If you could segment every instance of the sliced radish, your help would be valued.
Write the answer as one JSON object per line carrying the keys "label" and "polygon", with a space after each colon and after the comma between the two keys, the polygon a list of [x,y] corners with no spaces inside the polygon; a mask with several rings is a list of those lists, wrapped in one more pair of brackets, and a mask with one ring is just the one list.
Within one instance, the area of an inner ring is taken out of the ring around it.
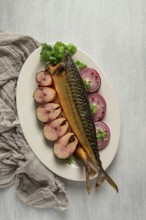
{"label": "sliced radish", "polygon": [[49,103],[41,105],[37,108],[37,109],[36,113],[37,117],[40,121],[46,123],[44,122],[49,122],[57,118],[61,112],[61,108],[59,104],[53,103]]}
{"label": "sliced radish", "polygon": [[54,152],[55,156],[61,159],[65,159],[69,157],[69,156],[73,154],[77,146],[78,142],[77,138],[75,137],[74,133],[68,133],[62,137],[57,141],[55,142],[54,147]]}
{"label": "sliced radish", "polygon": [[98,121],[102,119],[104,117],[106,110],[106,104],[105,100],[101,95],[96,92],[96,93],[89,95],[88,97],[90,105],[91,111],[93,115],[93,119],[94,121]]}
{"label": "sliced radish", "polygon": [[81,68],[80,74],[84,84],[85,88],[88,93],[92,93],[97,91],[98,90],[99,90],[101,83],[101,79],[99,74],[95,69],[91,68],[87,68],[89,67],[82,69]]}
{"label": "sliced radish", "polygon": [[37,82],[39,86],[48,86],[52,85],[52,78],[51,74],[50,74],[46,71],[40,71],[40,72],[36,74],[36,82]]}
{"label": "sliced radish", "polygon": [[46,87],[38,87],[34,92],[33,96],[34,96],[35,101],[41,104],[47,103],[53,101],[51,100],[55,99],[56,95],[56,91],[52,88]]}
{"label": "sliced radish", "polygon": [[45,124],[43,131],[44,133],[45,138],[51,141],[53,141],[57,140],[66,133],[66,132],[68,128],[68,121],[67,123],[66,119],[62,118],[57,118],[59,119],[56,119],[50,123]]}
{"label": "sliced radish", "polygon": [[110,139],[110,130],[106,123],[102,122],[94,122],[96,130],[96,134],[98,146],[98,149],[101,150],[105,148],[108,144]]}

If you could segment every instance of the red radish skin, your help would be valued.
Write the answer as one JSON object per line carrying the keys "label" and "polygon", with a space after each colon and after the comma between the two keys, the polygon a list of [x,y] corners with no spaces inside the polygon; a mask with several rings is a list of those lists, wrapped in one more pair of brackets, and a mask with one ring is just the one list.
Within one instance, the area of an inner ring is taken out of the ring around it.
{"label": "red radish skin", "polygon": [[40,120],[42,122],[50,122],[58,117],[61,112],[61,108],[59,104],[53,103],[49,103],[41,105],[37,108],[36,113],[36,115],[39,121]]}
{"label": "red radish skin", "polygon": [[57,141],[55,142],[54,147],[54,154],[57,158],[61,159],[65,159],[72,155],[74,152],[77,146],[78,142],[77,138],[75,137],[74,133],[70,133],[72,132],[68,133],[62,137]]}
{"label": "red radish skin", "polygon": [[59,118],[57,119],[56,119],[50,123],[46,123],[43,130],[45,138],[51,141],[55,141],[57,140],[65,134],[68,128],[68,126],[69,126],[67,121],[65,121],[67,120],[63,118]]}
{"label": "red radish skin", "polygon": [[81,69],[80,74],[80,75],[82,79],[85,84],[85,88],[87,92],[88,93],[93,93],[99,90],[99,89],[101,85],[101,78],[99,74],[95,69],[87,67],[88,68]]}
{"label": "red radish skin", "polygon": [[102,119],[104,116],[106,112],[106,103],[104,98],[100,94],[96,92],[97,93],[92,94],[91,93],[88,97],[90,105],[96,106],[95,107],[95,112],[93,114],[93,119],[94,121],[98,121]]}
{"label": "red radish skin", "polygon": [[103,122],[99,122],[101,121],[93,123],[95,124],[96,132],[96,136],[100,135],[99,133],[99,129],[107,134],[104,138],[104,141],[103,141],[99,138],[98,140],[97,138],[98,148],[100,150],[101,150],[105,148],[108,144],[110,139],[110,130],[107,124]]}
{"label": "red radish skin", "polygon": [[40,87],[38,88],[34,91],[34,95],[33,95],[36,102],[41,103],[39,104],[44,104],[50,102],[55,99],[56,95],[56,91],[52,88],[48,87]]}
{"label": "red radish skin", "polygon": [[40,71],[40,72],[36,74],[36,82],[37,82],[39,86],[48,86],[52,85],[53,80],[52,82],[52,76],[46,71]]}

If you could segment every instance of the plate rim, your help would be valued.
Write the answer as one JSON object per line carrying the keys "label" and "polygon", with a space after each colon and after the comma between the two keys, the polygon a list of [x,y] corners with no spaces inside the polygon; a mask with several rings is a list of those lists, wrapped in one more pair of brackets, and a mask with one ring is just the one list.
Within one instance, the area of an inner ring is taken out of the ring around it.
{"label": "plate rim", "polygon": [[[35,155],[43,164],[45,166],[52,172],[59,176],[69,180],[76,181],[85,181],[85,177],[80,179],[75,179],[70,176],[71,177],[66,177],[65,175],[61,175],[57,173],[53,170],[53,171],[47,166],[46,165],[38,156],[34,150],[31,146],[31,145],[27,139],[26,135],[24,131],[23,125],[19,110],[19,94],[18,94],[21,77],[23,73],[23,71],[28,62],[35,54],[36,52],[41,50],[42,46],[40,46],[31,53],[26,60],[22,67],[18,78],[16,92],[16,104],[18,116],[21,128],[23,132],[23,134],[29,146]],[[79,51],[90,60],[91,60],[92,64],[93,62],[95,66],[97,66],[98,71],[102,74],[108,83],[111,90],[112,90],[112,94],[113,94],[116,105],[118,118],[119,122],[117,123],[119,124],[118,129],[118,139],[116,149],[112,155],[112,156],[108,165],[105,169],[107,169],[111,164],[114,159],[118,149],[120,140],[121,123],[120,116],[120,111],[119,106],[118,99],[112,84],[111,83],[109,79],[105,73],[91,56],[83,50],[78,47],[77,46],[78,51]]]}

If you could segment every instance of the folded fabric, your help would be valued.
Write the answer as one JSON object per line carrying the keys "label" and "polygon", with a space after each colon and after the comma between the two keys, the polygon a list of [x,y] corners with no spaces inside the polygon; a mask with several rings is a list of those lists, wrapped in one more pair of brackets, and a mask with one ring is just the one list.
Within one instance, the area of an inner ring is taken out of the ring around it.
{"label": "folded fabric", "polygon": [[60,179],[46,168],[36,157],[31,150],[26,141],[23,135],[19,122],[17,115],[16,102],[16,90],[17,80],[22,66],[27,58],[39,45],[37,41],[32,38],[28,36],[23,36],[12,34],[8,32],[4,31],[0,31],[0,188],[15,184],[15,190],[18,197],[26,203],[35,207],[40,208],[50,208],[50,207],[62,210],[66,209],[68,205],[68,200],[66,194],[64,185]]}

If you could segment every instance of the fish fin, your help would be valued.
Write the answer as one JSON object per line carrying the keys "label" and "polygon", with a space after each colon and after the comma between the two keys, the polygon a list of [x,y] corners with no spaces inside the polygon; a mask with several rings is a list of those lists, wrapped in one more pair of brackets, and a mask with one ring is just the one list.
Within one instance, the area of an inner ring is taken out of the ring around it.
{"label": "fish fin", "polygon": [[50,64],[48,65],[48,69],[51,74],[58,74],[62,72],[64,68],[64,64],[62,63],[58,63],[58,64],[54,66],[55,65]]}
{"label": "fish fin", "polygon": [[119,192],[118,187],[116,184],[108,174],[104,171],[105,175],[105,178],[110,185],[115,189],[117,193]]}
{"label": "fish fin", "polygon": [[90,168],[90,177],[92,177],[96,175],[98,173],[93,169],[92,168],[89,164]]}
{"label": "fish fin", "polygon": [[90,156],[84,151],[84,149],[79,146],[78,146],[75,153],[76,153],[77,156],[84,165],[88,170],[90,174],[91,177],[98,173],[98,169],[99,170],[97,166]]}
{"label": "fish fin", "polygon": [[87,159],[88,165],[90,168],[90,175],[92,176],[96,175],[99,171],[99,168],[98,167],[94,162],[89,155],[87,155]]}
{"label": "fish fin", "polygon": [[86,169],[86,185],[88,194],[90,194],[91,191],[90,178],[96,175],[97,173],[97,171],[89,161],[88,160],[88,164],[86,166],[84,163],[84,165]]}
{"label": "fish fin", "polygon": [[106,180],[116,191],[118,194],[118,188],[116,184],[108,174],[101,168],[98,174],[96,185],[96,188],[100,187],[104,181],[106,178]]}
{"label": "fish fin", "polygon": [[89,161],[88,165],[85,165],[84,163],[84,165],[86,169],[86,185],[88,194],[90,194],[91,190],[90,182],[90,178],[94,176],[98,173],[97,170],[96,171],[94,167],[92,167],[92,165]]}
{"label": "fish fin", "polygon": [[88,167],[86,167],[86,186],[88,194],[90,194],[91,190],[90,179],[90,173]]}
{"label": "fish fin", "polygon": [[98,173],[96,184],[96,188],[99,188],[101,186],[105,179],[105,175],[102,169],[100,167],[100,169]]}

